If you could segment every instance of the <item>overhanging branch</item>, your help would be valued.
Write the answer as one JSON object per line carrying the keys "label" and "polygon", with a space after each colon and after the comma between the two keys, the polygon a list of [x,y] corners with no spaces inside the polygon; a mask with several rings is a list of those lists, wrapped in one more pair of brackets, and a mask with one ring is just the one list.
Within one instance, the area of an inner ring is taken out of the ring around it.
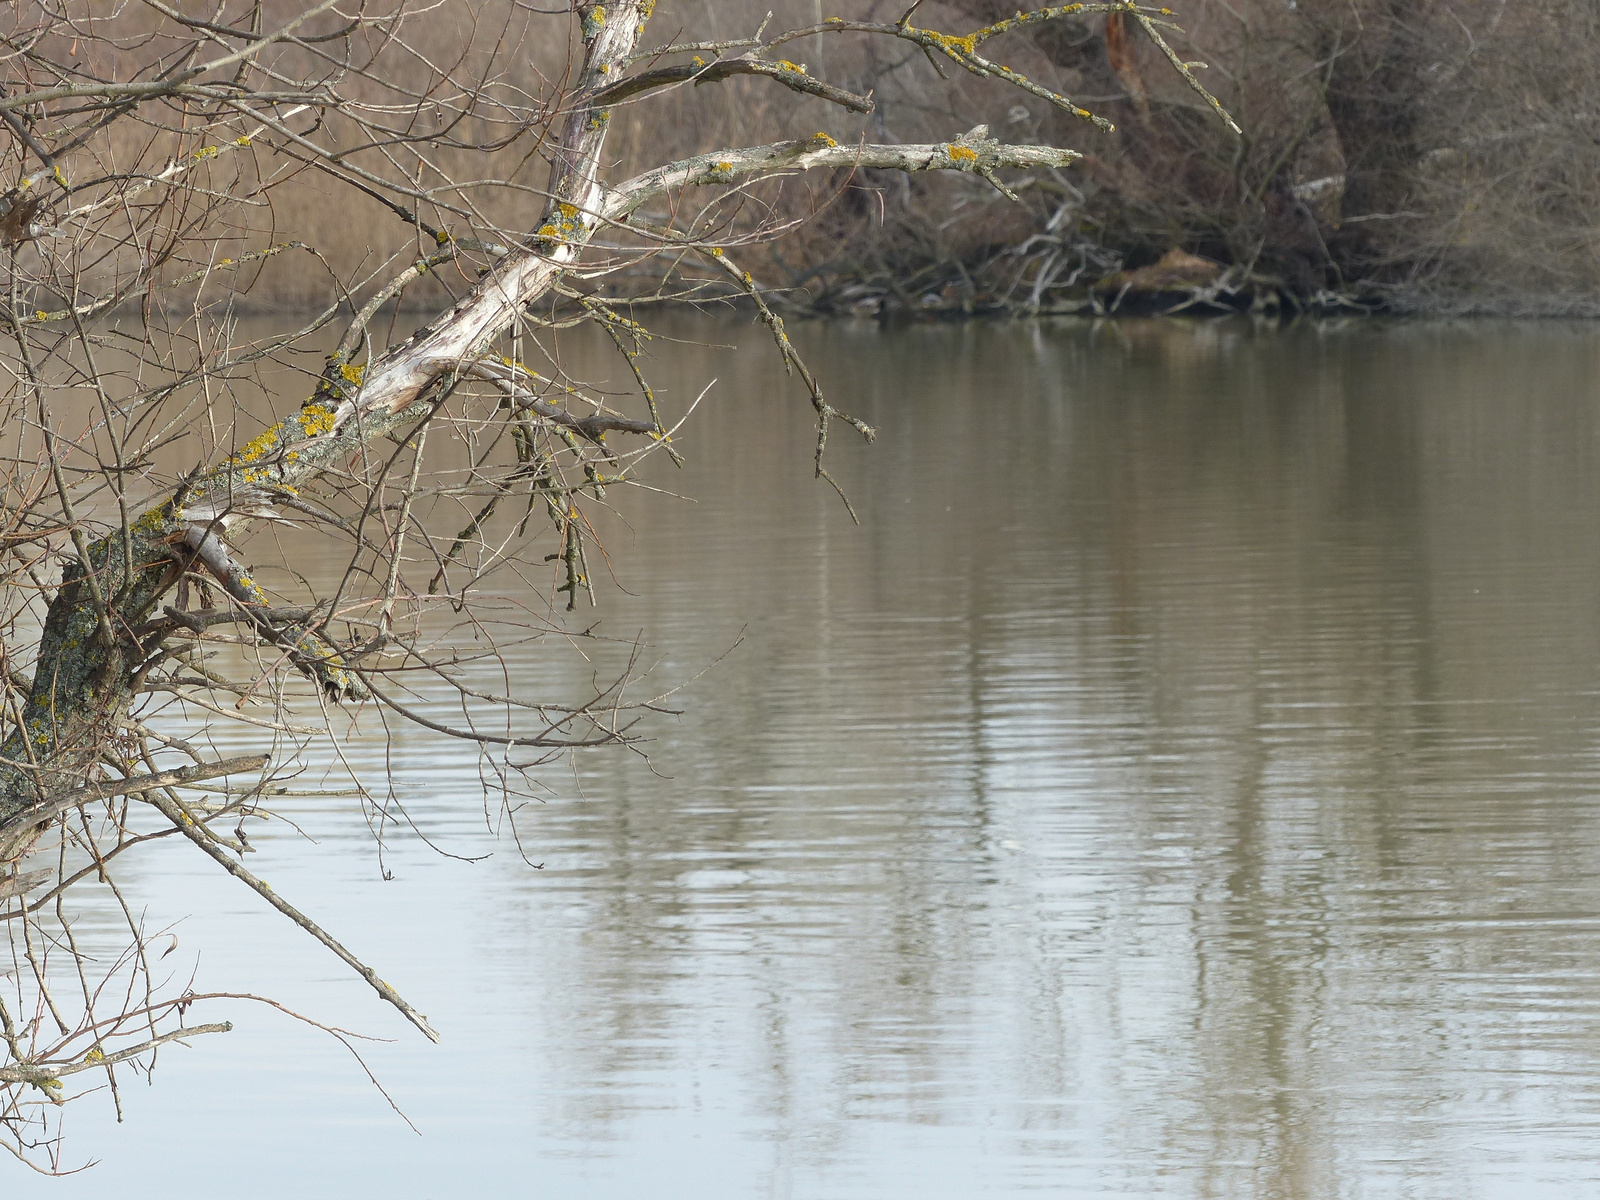
{"label": "overhanging branch", "polygon": [[641,94],[677,84],[692,83],[696,85],[717,82],[736,76],[758,76],[767,78],[797,93],[815,96],[851,111],[864,114],[872,112],[873,102],[870,97],[858,95],[832,85],[808,73],[804,67],[787,61],[771,62],[749,56],[706,62],[697,59],[692,63],[659,68],[623,80],[601,91],[594,99],[595,105],[608,106]]}
{"label": "overhanging branch", "polygon": [[251,755],[227,759],[213,763],[89,784],[48,797],[35,806],[0,824],[0,862],[10,861],[17,847],[27,844],[34,834],[62,813],[91,802],[116,796],[145,794],[158,789],[208,780],[232,774],[241,774],[258,771],[269,762],[268,755]]}
{"label": "overhanging branch", "polygon": [[1083,157],[1079,152],[1047,146],[1002,144],[990,137],[987,126],[980,125],[951,142],[907,145],[862,144],[842,146],[824,132],[807,139],[712,152],[660,167],[636,176],[608,191],[602,214],[607,220],[621,222],[649,201],[665,193],[686,186],[726,184],[766,176],[829,168],[896,170],[909,173],[925,171],[954,171],[986,176],[999,169],[1063,168]]}

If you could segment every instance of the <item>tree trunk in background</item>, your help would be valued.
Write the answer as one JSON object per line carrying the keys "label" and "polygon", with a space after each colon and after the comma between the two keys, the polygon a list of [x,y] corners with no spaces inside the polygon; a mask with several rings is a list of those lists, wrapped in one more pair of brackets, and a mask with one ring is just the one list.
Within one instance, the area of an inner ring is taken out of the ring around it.
{"label": "tree trunk in background", "polygon": [[[1330,25],[1324,28],[1324,54],[1334,55],[1326,93],[1328,111],[1346,162],[1344,214],[1361,217],[1405,212],[1414,187],[1419,154],[1418,131],[1425,90],[1423,76],[1428,48],[1422,36],[1409,21],[1415,19],[1415,6],[1400,0],[1379,0],[1358,12],[1329,5]],[[1348,258],[1348,269],[1358,272],[1371,263],[1373,240],[1385,221],[1351,225],[1340,235],[1340,252]]]}

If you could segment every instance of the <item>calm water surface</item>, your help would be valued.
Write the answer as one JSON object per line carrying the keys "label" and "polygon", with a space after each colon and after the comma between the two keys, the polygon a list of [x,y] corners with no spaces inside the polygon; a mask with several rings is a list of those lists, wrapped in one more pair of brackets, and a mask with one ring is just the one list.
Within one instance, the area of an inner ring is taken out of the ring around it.
{"label": "calm water surface", "polygon": [[[153,926],[180,919],[176,972],[205,990],[267,991],[316,1016],[388,1038],[367,1059],[421,1135],[402,1124],[337,1044],[258,1008],[211,1009],[240,1028],[164,1056],[151,1089],[130,1088],[122,1127],[93,1099],[71,1115],[69,1148],[103,1162],[73,1182],[0,1176],[36,1196],[557,1197],[1569,1197],[1600,1192],[1600,329],[1560,326],[1361,324],[1274,330],[1238,325],[801,326],[796,335],[832,391],[884,431],[870,450],[836,436],[834,466],[863,517],[860,529],[809,472],[808,409],[750,326],[726,323],[677,327],[742,349],[716,352],[657,342],[656,380],[680,408],[709,375],[720,379],[682,438],[691,466],[651,476],[694,500],[631,496],[609,539],[621,586],[601,596],[605,630],[649,640],[663,681],[685,680],[745,636],[653,729],[652,763],[606,751],[550,771],[548,801],[520,818],[529,864],[486,832],[478,766],[459,744],[404,731],[392,764],[417,827],[461,862],[402,837],[380,864],[360,812],[344,799],[288,806],[314,844],[277,825],[257,835],[256,872],[319,918],[429,1015],[445,1041],[430,1047],[329,957],[190,850],[166,846],[128,872]],[[561,694],[583,678],[573,665],[528,657],[515,681],[527,694]],[[384,755],[370,721],[344,748],[375,777]],[[626,382],[598,346],[573,339],[577,367]],[[115,929],[89,898],[84,929]]]}

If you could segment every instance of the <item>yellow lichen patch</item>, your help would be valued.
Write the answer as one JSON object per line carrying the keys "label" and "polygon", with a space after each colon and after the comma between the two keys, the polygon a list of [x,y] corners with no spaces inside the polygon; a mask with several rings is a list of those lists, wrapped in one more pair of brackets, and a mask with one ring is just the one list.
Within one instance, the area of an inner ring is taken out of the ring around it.
{"label": "yellow lichen patch", "polygon": [[801,74],[805,74],[805,67],[786,60],[780,60],[776,65],[781,70],[793,73]]}
{"label": "yellow lichen patch", "polygon": [[568,239],[581,231],[582,225],[580,209],[569,202],[562,202],[557,205],[554,217],[539,229],[538,236],[550,240]]}
{"label": "yellow lichen patch", "polygon": [[437,244],[442,246],[448,244],[451,239],[450,235],[443,230],[435,231],[434,237]]}
{"label": "yellow lichen patch", "polygon": [[837,148],[838,142],[825,132],[820,131],[813,135],[811,141],[819,145],[829,148]]}
{"label": "yellow lichen patch", "polygon": [[212,146],[202,148],[192,153],[192,157],[198,160],[202,160],[217,157],[220,151],[218,147]]}
{"label": "yellow lichen patch", "polygon": [[237,139],[236,140],[235,144],[241,147],[249,147],[252,143],[250,136],[242,136]]}
{"label": "yellow lichen patch", "polygon": [[153,536],[164,531],[167,524],[167,517],[163,508],[157,507],[146,512],[133,524],[133,533],[144,536]]}
{"label": "yellow lichen patch", "polygon": [[335,422],[335,411],[328,406],[317,402],[312,402],[304,406],[296,416],[301,429],[307,438],[315,437],[333,430]]}
{"label": "yellow lichen patch", "polygon": [[947,149],[948,156],[953,162],[964,163],[975,163],[978,158],[978,153],[969,147],[957,144],[950,144]]}
{"label": "yellow lichen patch", "polygon": [[970,55],[975,53],[979,36],[977,32],[961,37],[945,34],[931,30],[924,30],[932,41],[948,52],[958,52]]}
{"label": "yellow lichen patch", "polygon": [[229,464],[240,465],[256,462],[265,457],[278,442],[283,428],[280,424],[269,428],[248,443],[229,460]]}
{"label": "yellow lichen patch", "polygon": [[498,357],[502,365],[522,372],[534,379],[539,380],[544,379],[540,374],[519,361],[503,355]]}
{"label": "yellow lichen patch", "polygon": [[346,364],[341,367],[340,373],[346,381],[359,387],[364,374],[364,365]]}

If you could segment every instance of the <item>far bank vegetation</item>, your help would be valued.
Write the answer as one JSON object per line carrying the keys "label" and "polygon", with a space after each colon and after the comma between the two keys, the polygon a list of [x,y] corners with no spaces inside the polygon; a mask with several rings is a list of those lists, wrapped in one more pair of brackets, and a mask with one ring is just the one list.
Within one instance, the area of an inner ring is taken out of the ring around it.
{"label": "far bank vegetation", "polygon": [[[1580,0],[1193,0],[1174,11],[1173,44],[1242,127],[1236,137],[1162,60],[1160,50],[1122,15],[1082,14],[1007,36],[996,53],[1011,69],[1077,101],[1115,128],[1104,130],[996,81],[931,70],[916,49],[800,43],[792,53],[838,86],[874,100],[853,131],[868,142],[923,142],[982,122],[1004,141],[1082,148],[1082,162],[1023,182],[1012,201],[978,177],[931,178],[858,168],[741,191],[715,214],[730,244],[787,231],[757,252],[773,303],[811,312],[861,315],[1141,311],[1390,311],[1587,314],[1600,310],[1600,83],[1600,8]],[[300,253],[265,262],[250,305],[290,310],[324,304],[405,241],[374,204],[350,203],[312,171],[280,178],[265,200],[237,211],[239,254],[282,242],[288,229],[321,258],[314,267]],[[685,84],[642,119],[636,107],[617,106],[612,139],[619,167],[840,128],[837,108],[746,77],[707,86]],[[897,21],[911,0],[660,0],[657,26],[705,30],[711,39],[748,39],[771,13],[773,27],[827,19]],[[520,8],[514,0],[442,8],[430,37],[444,65],[492,57]],[[500,152],[462,151],[449,171],[527,187],[526,206],[537,209],[544,165],[523,139],[507,137]],[[929,0],[916,6],[918,25],[959,34],[1015,15],[1013,0]],[[512,81],[536,96],[560,87],[568,47],[550,44],[508,66]],[[607,295],[655,296],[661,267],[654,261],[592,283]],[[514,188],[485,189],[486,217],[516,226]],[[424,307],[470,280],[445,278],[407,291],[406,302]],[[457,140],[465,147],[486,139],[467,117]],[[288,0],[266,0],[267,22],[292,11]],[[703,297],[729,291],[708,272]],[[443,119],[423,105],[414,122]]]}

